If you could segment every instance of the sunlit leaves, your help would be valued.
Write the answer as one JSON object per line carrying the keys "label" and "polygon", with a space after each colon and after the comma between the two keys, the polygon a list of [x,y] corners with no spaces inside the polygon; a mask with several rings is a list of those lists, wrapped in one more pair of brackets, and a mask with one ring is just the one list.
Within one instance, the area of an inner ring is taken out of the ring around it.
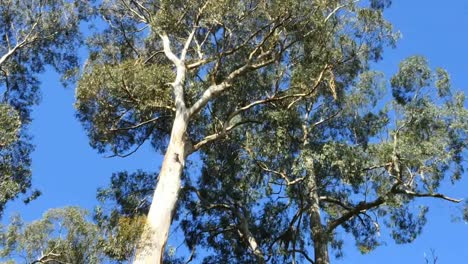
{"label": "sunlit leaves", "polygon": [[143,216],[125,217],[126,216],[120,217],[119,216],[117,224],[110,229],[106,230],[105,228],[110,228],[101,226],[101,229],[108,231],[104,235],[102,242],[103,248],[103,253],[111,259],[121,261],[130,260],[133,256],[139,242],[144,229],[146,220],[146,216],[144,214]]}
{"label": "sunlit leaves", "polygon": [[156,178],[155,173],[148,173],[141,171],[133,173],[122,172],[116,173],[112,176],[110,186],[98,189],[97,198],[100,203],[95,209],[94,218],[103,235],[103,239],[102,243],[104,252],[109,258],[117,260],[129,260],[133,255],[137,246],[147,246],[138,244],[145,225],[144,225],[149,208],[150,202],[154,189]]}
{"label": "sunlit leaves", "polygon": [[[84,73],[79,82],[76,95],[77,99],[76,106],[79,112],[78,118],[88,127],[92,145],[103,151],[110,145],[110,150],[118,155],[127,150],[134,144],[139,144],[156,135],[157,130],[164,130],[168,128],[163,124],[169,124],[173,114],[172,97],[170,86],[173,74],[167,66],[154,64],[145,65],[137,61],[128,61],[118,65],[95,65]],[[161,137],[157,136],[156,140],[164,139],[164,133]]]}
{"label": "sunlit leaves", "polygon": [[51,209],[44,214],[43,218],[28,224],[25,224],[20,217],[14,217],[8,227],[2,229],[0,235],[0,244],[3,249],[0,253],[0,260],[14,260],[16,256],[20,256],[29,263],[40,260],[44,262],[91,263],[97,264],[101,262],[103,256],[100,252],[98,231],[97,226],[87,221],[87,214],[84,210],[74,207],[67,207],[62,209]]}
{"label": "sunlit leaves", "polygon": [[[423,188],[431,191],[438,186],[445,173],[450,171],[453,180],[459,179],[463,170],[461,154],[466,147],[467,137],[466,133],[467,123],[467,111],[464,105],[464,95],[460,93],[452,94],[449,76],[445,70],[438,68],[433,73],[424,57],[411,57],[401,63],[399,72],[392,78],[393,94],[399,105],[395,105],[396,114],[402,117],[398,124],[400,130],[404,131],[401,135],[400,153],[407,161],[407,167],[421,174]],[[418,147],[414,148],[417,143]]]}

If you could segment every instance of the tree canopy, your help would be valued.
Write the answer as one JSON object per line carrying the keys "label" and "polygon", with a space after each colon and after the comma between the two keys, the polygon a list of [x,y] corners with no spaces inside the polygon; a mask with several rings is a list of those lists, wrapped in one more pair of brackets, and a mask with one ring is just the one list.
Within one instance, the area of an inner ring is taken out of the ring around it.
{"label": "tree canopy", "polygon": [[92,264],[97,263],[102,263],[104,254],[100,251],[102,248],[100,244],[99,229],[93,224],[87,220],[87,211],[76,207],[67,207],[60,209],[52,209],[46,212],[42,219],[33,222],[29,224],[25,224],[19,215],[12,217],[10,226],[0,228],[0,244],[3,248],[0,252],[0,260],[6,261],[4,263],[17,263],[14,261],[20,259],[26,263],[51,263],[55,264],[64,263],[88,263]]}
{"label": "tree canopy", "polygon": [[[444,178],[459,179],[462,171],[462,153],[466,148],[467,112],[464,106],[464,94],[451,91],[449,74],[441,68],[433,69],[424,57],[414,56],[402,61],[398,72],[387,81],[384,75],[371,69],[370,62],[381,60],[384,47],[393,46],[399,36],[381,14],[390,1],[290,1],[103,1],[100,14],[108,26],[89,40],[90,59],[78,84],[77,101],[78,116],[88,131],[92,145],[102,152],[110,152],[117,156],[125,156],[134,152],[147,140],[165,155],[153,201],[155,213],[150,212],[148,220],[160,237],[168,237],[166,229],[173,212],[185,235],[185,246],[197,257],[197,250],[204,249],[199,259],[205,263],[222,260],[231,263],[275,263],[294,262],[299,259],[328,264],[328,244],[341,256],[340,232],[351,233],[360,251],[368,252],[382,243],[379,235],[382,224],[387,226],[398,243],[412,243],[425,223],[426,206],[413,211],[409,205],[415,198],[430,197],[459,202],[436,191]],[[194,152],[198,153],[202,169],[196,173],[183,173],[185,158]],[[176,203],[167,211],[161,211],[167,198]],[[155,238],[156,247],[164,250],[165,238]]]}
{"label": "tree canopy", "polygon": [[[0,86],[5,88],[0,109],[0,175],[3,179],[0,188],[0,213],[5,203],[30,187],[29,154],[32,149],[27,131],[31,108],[38,100],[38,76],[49,64],[66,77],[77,76],[76,101],[77,116],[88,134],[91,146],[99,152],[125,158],[147,143],[165,157],[158,172],[115,172],[109,186],[98,190],[97,198],[100,203],[91,220],[85,211],[72,207],[51,210],[39,221],[25,226],[18,217],[0,233],[1,257],[20,254],[29,262],[101,263],[106,261],[142,263],[302,263],[329,264],[331,254],[341,258],[344,248],[343,236],[351,236],[362,254],[373,250],[390,238],[381,235],[383,227],[397,243],[411,243],[422,232],[429,209],[421,199],[433,198],[458,203],[462,201],[441,191],[440,185],[447,180],[456,185],[463,175],[467,145],[468,117],[464,94],[452,88],[449,73],[418,54],[402,60],[394,76],[387,76],[371,67],[382,59],[384,48],[394,47],[400,35],[383,15],[391,0],[356,1],[352,0],[256,0],[250,1],[110,0],[96,1],[94,18],[85,5],[68,1],[7,1],[3,5],[0,0],[0,25],[5,24],[4,55],[0,61]],[[91,18],[97,21],[97,28],[86,41],[89,55],[81,71],[72,71],[79,64],[73,46],[80,44],[79,22]],[[169,236],[178,236],[186,255],[167,244]]]}

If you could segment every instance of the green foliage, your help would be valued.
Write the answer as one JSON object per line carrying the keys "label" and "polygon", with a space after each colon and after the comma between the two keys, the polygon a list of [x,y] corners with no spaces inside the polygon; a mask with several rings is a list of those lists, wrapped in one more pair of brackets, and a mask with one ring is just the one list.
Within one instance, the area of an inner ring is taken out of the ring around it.
{"label": "green foliage", "polygon": [[8,146],[17,141],[20,128],[21,124],[21,121],[17,112],[10,106],[6,104],[0,104],[0,147],[4,148]]}
{"label": "green foliage", "polygon": [[[127,151],[133,145],[139,145],[149,138],[156,137],[157,131],[166,132],[173,114],[173,110],[170,86],[167,84],[172,80],[173,74],[167,66],[154,64],[145,65],[138,61],[127,61],[117,65],[95,65],[81,77],[77,90],[77,98],[76,107],[79,112],[79,119],[87,125],[92,146],[97,148],[102,152],[109,150],[117,154]],[[159,125],[153,125],[157,119]]]}
{"label": "green foliage", "polygon": [[[66,263],[77,264],[88,263],[92,264],[107,263],[121,263],[132,258],[144,228],[146,219],[145,215],[115,216],[115,222],[109,221],[98,213],[94,216],[96,221],[91,220],[87,211],[78,207],[66,207],[57,209],[51,209],[46,212],[41,219],[28,223],[24,223],[20,216],[11,217],[9,226],[0,226],[0,262],[5,263],[16,263],[20,259],[26,263]],[[142,244],[143,247],[148,245]]]}
{"label": "green foliage", "polygon": [[[118,222],[115,226],[112,227],[112,234],[104,238],[106,239],[104,243],[103,251],[109,259],[120,261],[131,260],[134,255],[135,251],[138,246],[145,226],[146,220],[146,216],[137,216],[135,217],[119,217]],[[141,245],[144,247],[145,245]]]}
{"label": "green foliage", "polygon": [[[467,146],[468,113],[464,106],[464,94],[451,91],[449,74],[441,68],[433,71],[424,57],[414,56],[401,62],[398,72],[388,82],[383,74],[370,69],[370,61],[380,61],[384,47],[394,45],[399,36],[382,14],[391,1],[369,1],[359,4],[354,1],[228,1],[160,1],[157,6],[154,1],[104,1],[100,10],[108,25],[88,40],[91,55],[77,90],[78,116],[89,133],[92,146],[100,151],[122,156],[149,139],[159,151],[166,148],[175,114],[174,95],[168,83],[174,81],[176,69],[164,52],[159,35],[167,34],[171,49],[177,57],[186,46],[186,75],[183,81],[183,98],[188,108],[193,106],[208,88],[230,81],[229,88],[218,93],[198,112],[188,117],[187,145],[199,146],[200,171],[183,174],[183,186],[174,225],[181,227],[187,248],[200,263],[257,263],[261,251],[267,263],[287,263],[304,260],[321,242],[331,246],[338,257],[342,255],[341,232],[352,234],[360,251],[367,253],[384,243],[379,231],[385,225],[397,243],[410,243],[419,235],[426,221],[427,207],[413,210],[411,204],[418,197],[451,199],[437,192],[441,182],[449,176],[454,183],[463,173],[463,154]],[[114,174],[110,188],[100,190],[98,196],[111,210],[98,209],[96,214],[99,224],[111,233],[133,228],[131,222],[146,214],[155,179],[153,173]],[[128,258],[132,251],[127,246],[114,255],[120,259]],[[250,70],[235,76],[244,65]],[[252,239],[258,246],[258,252],[251,248]],[[193,42],[186,42],[193,28]],[[207,255],[196,255],[197,250],[203,250]],[[121,236],[133,240],[124,231]],[[168,261],[179,261],[169,255]],[[323,241],[316,240],[318,232]]]}
{"label": "green foliage", "polygon": [[436,82],[436,86],[438,90],[438,93],[439,97],[447,96],[450,89],[451,84],[450,83],[450,77],[448,73],[448,72],[441,68],[437,68],[436,73],[436,78],[437,78]]}
{"label": "green foliage", "polygon": [[0,260],[15,263],[14,260],[20,257],[27,263],[31,263],[34,261],[60,263],[102,263],[103,255],[100,251],[100,241],[98,227],[87,220],[87,213],[83,210],[76,207],[68,207],[61,209],[51,209],[44,214],[43,218],[26,225],[19,216],[13,217],[8,227],[1,228],[0,237],[0,244],[3,249],[0,252]]}
{"label": "green foliage", "polygon": [[[386,105],[382,103],[386,90],[383,74],[363,71],[356,83],[341,94],[339,101],[312,98],[310,104],[319,106],[323,101],[328,107],[310,112],[308,119],[301,119],[307,106],[299,103],[297,109],[289,110],[281,105],[254,112],[262,120],[261,124],[230,134],[229,141],[216,143],[203,152],[203,168],[201,178],[194,182],[187,182],[190,190],[197,190],[196,195],[191,192],[183,200],[192,217],[181,222],[189,249],[194,244],[217,252],[204,260],[208,263],[215,258],[236,259],[237,263],[246,263],[254,261],[245,255],[245,246],[235,230],[230,229],[239,220],[233,212],[238,205],[245,209],[252,232],[265,253],[273,254],[272,263],[293,257],[284,253],[293,246],[301,250],[307,250],[308,237],[310,233],[306,206],[311,202],[308,193],[315,191],[308,186],[308,179],[313,176],[319,185],[316,190],[319,196],[324,198],[320,206],[325,219],[324,226],[330,226],[338,220],[344,229],[355,237],[357,247],[365,254],[385,242],[380,233],[382,224],[389,228],[394,239],[399,243],[410,243],[420,234],[426,221],[427,207],[422,207],[419,211],[410,209],[409,204],[419,194],[436,197],[437,190],[442,180],[450,176],[457,180],[463,171],[462,154],[466,147],[467,113],[460,95],[449,96],[452,92],[440,94],[436,88],[435,79],[413,82],[402,82],[401,89],[413,94],[402,106],[399,94],[395,94],[395,101]],[[339,257],[342,244],[337,233],[331,233],[330,241]],[[412,68],[402,67],[395,80],[403,80],[409,75],[416,79]],[[413,66],[427,71],[426,76],[435,76],[424,60],[412,61]],[[294,238],[282,243],[282,235],[289,230],[298,230]],[[352,209],[369,204],[369,209],[355,212],[351,217],[345,217]],[[310,127],[306,136],[301,129],[302,121]],[[423,93],[413,93],[416,86],[427,91]],[[325,124],[320,123],[332,116]],[[304,145],[305,135],[309,142]]]}
{"label": "green foliage", "polygon": [[154,191],[154,187],[157,175],[138,171],[135,173],[120,172],[112,175],[111,182],[107,188],[102,188],[98,190],[97,197],[100,204],[95,210],[94,218],[103,235],[105,240],[103,249],[105,254],[110,258],[119,261],[130,260],[138,246],[146,247],[145,243],[142,245],[138,244],[145,225],[146,217],[149,210],[150,199]]}
{"label": "green foliage", "polygon": [[406,103],[411,100],[411,95],[417,95],[420,89],[429,85],[431,80],[431,72],[427,64],[426,59],[420,56],[415,56],[407,59],[400,63],[400,70],[391,80],[393,96],[395,97],[398,103],[402,104]]}
{"label": "green foliage", "polygon": [[422,228],[426,223],[426,219],[425,215],[428,211],[428,207],[420,207],[417,215],[415,215],[406,207],[402,207],[392,212],[388,225],[395,228],[392,231],[392,236],[397,243],[409,243],[413,241],[417,236],[421,234]]}
{"label": "green foliage", "polygon": [[391,5],[392,1],[393,0],[371,0],[371,7],[378,9],[388,8]]}

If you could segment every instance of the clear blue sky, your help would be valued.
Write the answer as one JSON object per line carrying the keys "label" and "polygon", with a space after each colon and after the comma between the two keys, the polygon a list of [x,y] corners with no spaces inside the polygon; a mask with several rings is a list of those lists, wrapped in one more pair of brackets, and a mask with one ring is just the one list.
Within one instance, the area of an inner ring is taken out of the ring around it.
{"label": "clear blue sky", "polygon": [[[98,187],[106,186],[112,173],[122,170],[133,171],[137,169],[156,171],[162,158],[148,147],[140,149],[137,153],[127,158],[105,158],[89,147],[88,140],[81,126],[74,116],[74,87],[65,89],[61,87],[58,76],[50,71],[41,76],[42,84],[42,102],[34,111],[34,120],[31,129],[37,149],[33,154],[33,186],[43,191],[43,195],[27,206],[19,202],[10,203],[2,220],[4,223],[13,212],[19,212],[28,221],[39,218],[47,209],[72,205],[76,205],[91,209],[96,205],[95,193]],[[418,54],[426,56],[433,67],[442,66],[450,72],[455,87],[468,93],[468,0],[453,0],[449,1],[431,0],[394,0],[392,7],[386,12],[386,16],[403,35],[395,50],[388,49],[384,54],[384,60],[375,67],[383,71],[389,76],[396,71],[399,61],[408,56]],[[414,243],[407,245],[396,245],[391,239],[387,240],[387,244],[366,255],[361,255],[354,247],[353,241],[345,237],[344,259],[335,261],[334,263],[371,264],[378,263],[424,263],[424,252],[429,252],[431,248],[435,249],[439,259],[439,264],[459,264],[468,263],[468,225],[463,222],[452,222],[452,216],[461,215],[456,206],[445,202],[424,200],[430,203],[430,211],[428,215],[428,223],[422,234]],[[447,183],[442,189],[455,197],[463,198],[468,197],[468,180],[465,179],[455,187]]]}

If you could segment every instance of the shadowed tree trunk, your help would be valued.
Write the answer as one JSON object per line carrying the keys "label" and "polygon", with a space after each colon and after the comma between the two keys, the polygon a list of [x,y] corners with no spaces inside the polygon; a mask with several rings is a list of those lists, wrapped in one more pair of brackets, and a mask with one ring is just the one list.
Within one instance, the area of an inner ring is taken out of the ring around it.
{"label": "shadowed tree trunk", "polygon": [[310,197],[309,197],[312,204],[310,210],[310,227],[314,246],[314,250],[315,264],[328,264],[330,263],[329,259],[328,244],[326,229],[322,224],[319,203],[319,197],[317,191],[317,186],[315,177],[314,175],[309,178]]}

